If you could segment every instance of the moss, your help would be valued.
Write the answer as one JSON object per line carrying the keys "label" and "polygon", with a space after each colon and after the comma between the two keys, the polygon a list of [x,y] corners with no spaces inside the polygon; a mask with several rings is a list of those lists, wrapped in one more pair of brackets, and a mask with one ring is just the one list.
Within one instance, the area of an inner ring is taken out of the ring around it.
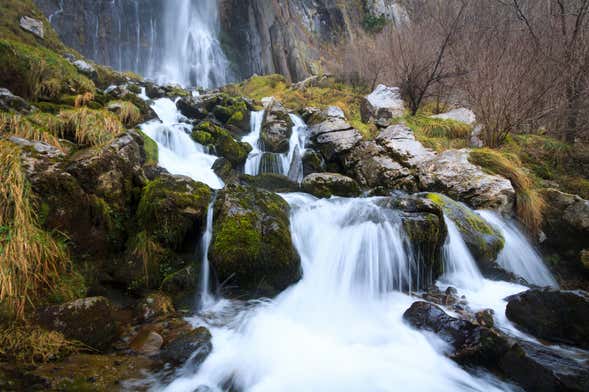
{"label": "moss", "polygon": [[143,139],[144,143],[144,149],[146,153],[146,159],[145,164],[147,165],[154,166],[158,164],[159,160],[159,155],[158,146],[156,142],[143,132],[140,129],[139,132]]}
{"label": "moss", "polygon": [[212,135],[208,132],[199,130],[197,129],[192,132],[192,136],[193,140],[200,144],[204,146],[208,146],[209,145],[214,144],[214,139]]}
{"label": "moss", "polygon": [[251,212],[234,218],[219,226],[219,228],[215,233],[213,245],[216,255],[224,260],[238,260],[241,262],[237,265],[226,266],[237,272],[245,265],[254,261],[260,256],[263,242],[262,236],[257,227],[257,220],[255,213]]}
{"label": "moss", "polygon": [[62,57],[54,52],[45,48],[27,45],[19,42],[7,40],[0,40],[0,84],[10,89],[13,93],[32,100],[43,98],[50,101],[54,101],[64,94],[82,94],[86,92],[94,93],[95,87],[92,81],[79,73],[75,67]]}
{"label": "moss", "polygon": [[246,160],[248,155],[251,150],[251,146],[247,143],[242,142],[235,140],[233,136],[226,130],[207,121],[200,124],[192,131],[192,138],[199,143],[206,145],[213,145],[217,154],[224,157],[231,162],[234,166],[242,163]]}

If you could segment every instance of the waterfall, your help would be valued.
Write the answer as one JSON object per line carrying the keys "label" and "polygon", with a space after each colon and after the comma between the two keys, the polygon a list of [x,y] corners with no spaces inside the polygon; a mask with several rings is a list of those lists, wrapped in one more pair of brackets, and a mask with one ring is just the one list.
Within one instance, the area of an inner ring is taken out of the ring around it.
{"label": "waterfall", "polygon": [[558,287],[558,284],[548,269],[544,264],[542,258],[530,243],[523,232],[518,228],[515,222],[505,220],[496,213],[491,211],[478,211],[479,214],[490,224],[501,232],[505,240],[505,245],[497,260],[498,264],[503,268],[525,279],[528,283],[540,286]]}
{"label": "waterfall", "polygon": [[217,157],[206,152],[204,147],[192,140],[189,134],[193,126],[182,122],[183,117],[178,111],[174,102],[166,97],[153,102],[152,108],[158,116],[160,120],[153,120],[141,126],[142,131],[155,141],[158,146],[159,165],[165,168],[172,174],[184,175],[201,182],[205,183],[215,190],[224,187],[223,181],[213,172],[212,167]]}
{"label": "waterfall", "polygon": [[397,290],[413,279],[413,257],[407,251],[398,212],[378,206],[374,199],[318,199],[306,194],[295,193],[282,195],[291,207],[291,230],[294,243],[301,257],[303,278],[272,301],[257,301],[244,308],[236,302],[235,309],[242,309],[232,322],[208,324],[212,332],[214,350],[196,372],[183,372],[163,390],[176,392],[240,390],[261,392],[274,391],[487,391],[511,390],[510,386],[483,377],[473,376],[441,353],[441,343],[437,338],[420,333],[403,322],[402,315],[414,300]]}
{"label": "waterfall", "polygon": [[257,175],[261,173],[274,173],[284,175],[288,177],[293,181],[298,183],[302,182],[303,176],[303,171],[302,156],[305,150],[305,145],[308,137],[307,126],[301,118],[293,114],[289,114],[293,123],[291,135],[289,141],[289,150],[285,153],[274,153],[264,152],[261,148],[260,136],[263,123],[264,111],[259,111],[251,113],[251,132],[241,140],[248,143],[252,146],[252,150],[248,156],[245,166],[245,174],[253,175]]}
{"label": "waterfall", "polygon": [[205,308],[214,303],[214,298],[210,291],[210,268],[208,256],[208,253],[213,234],[214,208],[215,197],[214,196],[209,204],[207,212],[205,232],[204,233],[201,240],[201,277],[200,300],[199,300],[201,308]]}

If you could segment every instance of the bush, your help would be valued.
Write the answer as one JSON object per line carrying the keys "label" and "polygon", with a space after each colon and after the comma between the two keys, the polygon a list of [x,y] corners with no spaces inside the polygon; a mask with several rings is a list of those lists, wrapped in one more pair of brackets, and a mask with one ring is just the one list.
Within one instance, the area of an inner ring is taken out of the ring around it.
{"label": "bush", "polygon": [[384,15],[378,16],[370,14],[366,14],[362,22],[362,26],[366,32],[373,33],[378,33],[382,31],[387,24],[387,20]]}

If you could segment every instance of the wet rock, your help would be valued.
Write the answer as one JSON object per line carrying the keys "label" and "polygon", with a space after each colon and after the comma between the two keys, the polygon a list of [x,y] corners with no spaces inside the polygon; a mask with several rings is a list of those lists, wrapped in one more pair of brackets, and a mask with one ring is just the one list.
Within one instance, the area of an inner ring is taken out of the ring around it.
{"label": "wet rock", "polygon": [[22,98],[11,93],[11,91],[5,88],[0,88],[0,110],[5,111],[14,111],[26,114],[30,112],[31,106]]}
{"label": "wet rock", "polygon": [[523,329],[540,338],[583,348],[589,348],[589,293],[582,291],[562,291],[550,289],[532,289],[525,292],[509,297],[506,312],[507,317]]}
{"label": "wet rock", "polygon": [[191,97],[184,97],[180,99],[176,102],[177,109],[185,116],[192,119],[199,119],[201,120],[206,118],[209,112],[207,109],[207,105],[202,97]]}
{"label": "wet rock", "polygon": [[302,157],[303,171],[303,176],[306,176],[312,173],[323,172],[326,168],[325,162],[323,158],[320,154],[316,152],[311,149],[307,149]]}
{"label": "wet rock", "polygon": [[210,262],[217,274],[219,281],[224,282],[228,290],[253,296],[274,295],[298,280],[300,276],[300,259],[292,243],[289,226],[288,205],[281,197],[273,193],[252,187],[230,184],[220,191],[214,206],[215,219],[212,242],[209,253]]}
{"label": "wet rock", "polygon": [[139,320],[144,322],[152,320],[156,318],[168,315],[175,311],[173,303],[170,297],[160,292],[156,292],[150,294],[139,303],[136,309]]}
{"label": "wet rock", "polygon": [[333,195],[339,196],[352,197],[358,196],[360,193],[360,189],[357,183],[353,179],[337,173],[313,173],[304,178],[301,185],[304,192],[311,194],[318,197],[329,197]]}
{"label": "wet rock", "polygon": [[283,153],[289,151],[289,141],[292,131],[293,123],[286,109],[278,101],[274,100],[267,107],[265,112],[261,130],[260,139],[263,144],[264,151],[276,153]]}
{"label": "wet rock", "polygon": [[385,127],[389,125],[392,119],[403,116],[405,108],[403,100],[401,98],[399,90],[397,87],[388,87],[382,84],[377,86],[375,90],[369,95],[364,98],[361,104],[361,113],[362,121],[366,123],[374,123],[380,126]]}
{"label": "wet rock", "polygon": [[235,169],[230,161],[224,157],[220,157],[213,164],[212,168],[216,175],[220,177],[225,183],[229,183],[237,181],[239,176],[239,172]]}
{"label": "wet rock", "polygon": [[163,362],[178,366],[182,365],[189,360],[191,365],[195,367],[201,364],[211,352],[213,347],[211,342],[212,337],[209,331],[203,327],[199,327],[191,331],[176,338],[170,342],[165,344],[161,350],[159,357]]}
{"label": "wet rock", "polygon": [[379,133],[375,140],[379,145],[383,147],[389,155],[404,166],[410,168],[416,168],[421,164],[434,158],[437,155],[433,151],[424,147],[420,142],[416,140],[413,131],[405,125],[401,124],[397,124],[386,128]]}
{"label": "wet rock", "polygon": [[44,27],[42,21],[33,18],[28,16],[21,16],[19,23],[20,27],[25,30],[29,32],[42,39],[44,39]]}
{"label": "wet rock", "polygon": [[64,334],[67,338],[81,341],[89,346],[99,350],[103,350],[109,347],[112,341],[117,337],[118,333],[113,311],[113,306],[107,298],[101,297],[89,297],[70,302],[60,305],[49,306],[39,310],[37,314],[38,323],[44,327],[51,330],[55,330]]}
{"label": "wet rock", "polygon": [[508,214],[512,213],[515,197],[515,191],[509,180],[499,176],[486,173],[479,167],[469,162],[469,149],[448,150],[438,155],[434,158],[421,163],[419,167],[419,180],[423,188],[432,191],[441,192],[453,198],[464,202],[476,209],[491,209]]}
{"label": "wet rock", "polygon": [[300,190],[299,185],[283,175],[274,173],[262,173],[256,176],[242,175],[239,178],[240,184],[252,186],[274,192],[296,192]]}
{"label": "wet rock", "polygon": [[156,332],[147,330],[144,330],[137,334],[137,335],[130,344],[130,348],[136,353],[144,355],[151,356],[158,354],[164,342],[164,340],[162,336]]}
{"label": "wet rock", "polygon": [[504,243],[503,235],[473,211],[463,204],[455,201],[441,194],[435,193],[423,194],[440,207],[446,216],[454,222],[466,245],[477,262],[483,273],[493,270],[496,266],[495,261],[499,253],[503,249]]}

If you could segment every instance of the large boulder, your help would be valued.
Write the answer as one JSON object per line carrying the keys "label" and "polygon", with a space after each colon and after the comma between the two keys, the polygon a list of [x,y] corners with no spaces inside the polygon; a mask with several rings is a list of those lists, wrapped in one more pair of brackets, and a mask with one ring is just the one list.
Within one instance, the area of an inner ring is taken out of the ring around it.
{"label": "large boulder", "polygon": [[309,128],[310,143],[316,150],[320,152],[325,160],[329,163],[337,162],[341,157],[345,153],[352,149],[358,142],[362,140],[362,135],[347,122],[342,111],[335,107],[322,111],[320,115],[322,121],[316,123]]}
{"label": "large boulder", "polygon": [[589,348],[589,293],[582,291],[562,291],[551,289],[532,289],[525,292],[509,297],[506,312],[507,317],[523,329],[540,338],[557,342],[581,347],[587,349]]}
{"label": "large boulder", "polygon": [[212,93],[198,96],[187,96],[183,97],[177,101],[176,105],[179,111],[185,116],[191,119],[203,120],[206,119],[218,121],[228,128],[234,135],[241,136],[249,132],[250,112],[252,108],[251,102],[242,97],[233,97],[224,93]]}
{"label": "large boulder", "polygon": [[252,147],[247,143],[236,140],[232,134],[227,130],[208,121],[206,121],[193,128],[192,135],[193,140],[205,146],[212,147],[216,154],[225,158],[231,163],[233,167],[237,167],[245,162]]}
{"label": "large boulder", "polygon": [[236,293],[245,293],[252,296],[274,295],[298,280],[301,272],[299,256],[294,248],[289,228],[288,205],[282,198],[273,193],[252,187],[230,184],[220,192],[214,206],[215,221],[209,255],[211,264],[217,274],[219,281],[224,282],[228,288],[234,288]]}
{"label": "large boulder", "polygon": [[587,239],[589,238],[589,201],[578,196],[561,192],[555,189],[546,189],[541,192],[546,204],[543,214],[543,222],[542,229],[546,236],[545,245],[557,250],[562,254],[575,261],[577,266],[583,266],[581,254],[583,249],[589,247]]}
{"label": "large boulder", "polygon": [[118,331],[115,319],[113,306],[107,298],[101,297],[90,297],[77,300],[60,305],[50,306],[39,310],[37,314],[38,323],[47,329],[59,331],[68,338],[80,341],[95,349],[103,350],[109,347],[112,342],[118,335]]}
{"label": "large boulder", "polygon": [[386,128],[380,132],[376,138],[376,142],[386,150],[388,154],[398,162],[404,166],[410,168],[415,168],[427,161],[434,159],[436,155],[434,151],[426,148],[418,141],[415,138],[413,131],[404,124],[398,124]]}
{"label": "large boulder", "polygon": [[399,88],[395,87],[388,87],[382,84],[377,86],[373,92],[364,98],[361,104],[361,113],[362,121],[366,123],[375,123],[380,126],[385,127],[390,125],[392,119],[403,116],[405,108],[403,100],[401,98]]}
{"label": "large boulder", "polygon": [[43,22],[40,20],[27,16],[21,16],[19,23],[20,27],[25,30],[29,32],[42,39],[44,39],[44,34],[45,36]]}
{"label": "large boulder", "polygon": [[360,193],[360,189],[357,183],[352,178],[336,173],[313,173],[304,178],[301,185],[304,192],[311,194],[318,197],[329,197],[333,195],[339,196],[352,197],[358,196]]}
{"label": "large boulder", "polygon": [[436,193],[428,193],[424,195],[442,209],[445,216],[453,222],[460,233],[466,245],[477,262],[483,273],[491,274],[499,268],[495,263],[499,253],[503,248],[505,240],[500,232],[490,225],[481,217],[465,205],[455,201],[444,195]]}
{"label": "large boulder", "polygon": [[292,132],[293,122],[289,115],[288,111],[276,100],[272,100],[267,106],[264,115],[260,136],[264,151],[276,153],[283,153],[289,151],[289,142]]}
{"label": "large boulder", "polygon": [[470,153],[469,149],[448,150],[424,162],[419,165],[419,181],[424,190],[443,193],[453,198],[464,202],[477,209],[491,209],[508,214],[512,213],[515,197],[515,191],[511,183],[508,179],[499,176],[486,173],[479,167],[469,162],[468,158]]}

